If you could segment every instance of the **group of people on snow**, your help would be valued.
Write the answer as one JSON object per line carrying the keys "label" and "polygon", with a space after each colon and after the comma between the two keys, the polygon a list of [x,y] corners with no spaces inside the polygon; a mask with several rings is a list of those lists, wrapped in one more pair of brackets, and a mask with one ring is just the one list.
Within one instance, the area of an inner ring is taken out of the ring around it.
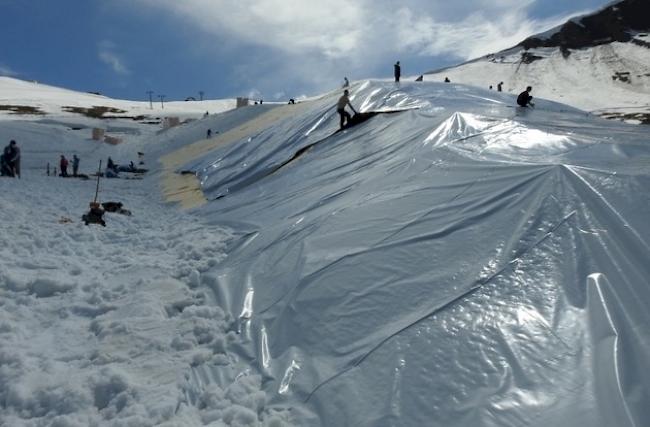
{"label": "group of people on snow", "polygon": [[[20,177],[20,150],[15,140],[11,140],[9,144],[5,147],[0,157],[0,176]],[[340,117],[340,128],[342,129],[351,122],[352,115],[345,110],[348,105],[356,116],[357,113],[350,101],[348,88],[350,84],[348,78],[345,76],[343,87],[346,88],[336,104],[337,112]],[[109,156],[106,171],[106,177],[117,177],[119,171],[135,171],[136,169],[132,161],[128,167],[118,167]],[[528,86],[525,91],[521,92],[517,98],[517,104],[522,107],[534,106],[531,95],[532,87]],[[69,177],[68,171],[69,160],[61,153],[59,164],[61,177]],[[72,176],[77,178],[80,160],[78,156],[74,154],[72,160]],[[399,83],[401,76],[401,65],[399,60],[394,65],[394,74],[395,82]],[[497,84],[497,91],[501,92],[503,83],[502,81]],[[206,137],[211,138],[212,134],[212,130],[208,128]],[[445,78],[445,82],[450,82],[449,78]],[[423,81],[419,77],[417,81]],[[258,102],[262,105],[262,99]],[[48,176],[49,174],[49,163],[48,165]]]}
{"label": "group of people on snow", "polygon": [[[149,170],[137,167],[133,161],[130,161],[128,165],[119,165],[115,163],[111,157],[108,157],[105,173],[106,178],[118,178],[120,172],[136,173],[144,173]],[[142,165],[145,163],[141,160],[138,165]],[[142,155],[144,154],[139,152],[138,155]]]}
{"label": "group of people on snow", "polygon": [[[15,177],[21,178],[20,164],[21,157],[20,150],[15,140],[11,140],[9,144],[5,147],[0,155],[0,176]],[[75,153],[69,161],[64,154],[60,154],[58,166],[59,168],[58,177],[88,177],[79,173],[80,158]],[[109,156],[107,168],[106,176],[117,176],[118,171],[137,172],[146,171],[143,169],[138,169],[132,161],[128,166],[117,166]],[[51,176],[50,165],[48,161],[46,172],[47,176]],[[54,166],[53,175],[57,176],[57,170]],[[142,159],[143,153],[138,152],[138,156]],[[68,173],[70,165],[72,169],[72,174]],[[141,159],[139,164],[145,164]]]}
{"label": "group of people on snow", "polygon": [[20,178],[20,149],[17,144],[15,140],[11,140],[9,144],[5,147],[3,151],[0,155],[0,176],[16,177]]}
{"label": "group of people on snow", "polygon": [[[346,125],[349,125],[352,115],[345,110],[346,106],[349,106],[353,113],[357,114],[349,99],[349,92],[348,88],[350,84],[348,78],[344,76],[344,81],[343,86],[344,90],[343,94],[339,99],[336,106],[340,119],[340,129],[344,129]],[[528,86],[525,91],[520,93],[516,101],[519,106],[524,107],[534,107],[533,98],[530,94],[532,87]],[[396,83],[399,83],[401,76],[401,65],[399,60],[394,65],[394,78]],[[500,81],[497,85],[497,91],[502,93],[504,81]],[[418,81],[423,81],[422,75],[415,80]],[[444,82],[449,83],[450,82],[449,78],[445,77]],[[491,84],[488,89],[492,89]]]}
{"label": "group of people on snow", "polygon": [[[60,156],[59,165],[60,170],[59,177],[67,177],[71,176],[74,177],[78,177],[78,173],[80,160],[78,156],[74,153],[72,160],[72,175],[69,175],[68,170],[69,162],[65,155],[61,154]],[[49,176],[49,169],[48,173]],[[49,168],[49,164],[48,167]]]}

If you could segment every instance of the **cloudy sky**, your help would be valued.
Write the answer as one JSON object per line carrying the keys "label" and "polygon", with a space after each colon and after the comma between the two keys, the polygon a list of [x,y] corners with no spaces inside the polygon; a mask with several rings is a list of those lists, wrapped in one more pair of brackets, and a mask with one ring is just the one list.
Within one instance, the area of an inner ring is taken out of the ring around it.
{"label": "cloudy sky", "polygon": [[390,77],[395,60],[401,60],[403,76],[413,76],[512,46],[529,35],[549,29],[571,16],[595,10],[612,1],[608,0],[469,0],[456,1],[442,0],[0,0],[0,75],[8,75],[83,91],[98,91],[113,98],[145,99],[148,89],[172,99],[198,98],[201,90],[210,99],[247,95],[268,100],[313,95],[340,86],[345,75],[351,80]]}

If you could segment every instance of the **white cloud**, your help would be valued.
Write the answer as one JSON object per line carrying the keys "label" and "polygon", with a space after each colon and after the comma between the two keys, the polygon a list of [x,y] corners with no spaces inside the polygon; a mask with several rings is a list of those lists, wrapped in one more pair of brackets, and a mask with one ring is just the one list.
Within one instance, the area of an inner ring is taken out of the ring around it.
{"label": "white cloud", "polygon": [[128,0],[131,5],[142,8],[162,10],[175,20],[173,31],[179,34],[191,34],[194,29],[204,35],[195,45],[210,46],[207,40],[214,39],[207,55],[218,54],[236,61],[230,75],[221,77],[240,82],[242,92],[252,85],[260,91],[284,92],[292,98],[292,88],[338,88],[344,74],[351,79],[376,77],[373,72],[385,77],[392,72],[392,62],[401,58],[405,75],[424,72],[436,66],[433,58],[429,68],[419,69],[409,65],[408,58],[419,57],[421,65],[427,57],[446,57],[459,62],[508,48],[532,34],[549,29],[565,20],[568,16],[541,20],[531,17],[532,7],[551,0],[471,0],[457,1],[437,0],[257,0]]}
{"label": "white cloud", "polygon": [[99,44],[98,58],[103,62],[110,66],[113,71],[118,74],[123,75],[128,75],[130,71],[125,64],[121,57],[115,51],[116,47],[112,42],[108,41],[104,41]]}
{"label": "white cloud", "polygon": [[[531,35],[544,31],[565,21],[568,17],[556,17],[544,20],[533,20],[527,17],[524,8],[520,6],[510,8],[499,16],[499,20],[491,20],[482,12],[475,12],[459,22],[437,22],[428,16],[419,15],[408,9],[402,9],[396,14],[396,18],[399,22],[397,36],[400,44],[405,48],[422,55],[436,55],[447,54],[463,59],[471,59],[488,53],[492,53],[514,45]],[[502,4],[508,0],[502,0]]]}
{"label": "white cloud", "polygon": [[234,38],[246,43],[270,47],[289,54],[302,54],[317,53],[329,59],[346,58],[354,60],[363,55],[379,56],[375,52],[405,52],[430,55],[449,54],[465,59],[508,47],[535,32],[545,30],[550,25],[559,23],[559,19],[539,21],[529,18],[527,12],[536,0],[466,0],[462,2],[449,2],[445,0],[403,0],[398,3],[391,0],[240,0],[236,2],[224,0],[135,0],[150,7],[162,8],[185,18],[190,25],[196,25],[207,33]]}
{"label": "white cloud", "polygon": [[0,64],[0,76],[16,76],[18,73],[13,70],[9,67],[4,65],[5,64]]}
{"label": "white cloud", "polygon": [[242,0],[235,2],[227,0],[136,0],[150,7],[163,8],[188,19],[191,25],[195,25],[209,33],[237,38],[244,42],[280,49],[287,52],[300,53],[314,49],[330,57],[345,55],[357,47],[361,29],[357,23],[362,20],[363,9],[360,4],[344,0],[311,1],[297,0]]}

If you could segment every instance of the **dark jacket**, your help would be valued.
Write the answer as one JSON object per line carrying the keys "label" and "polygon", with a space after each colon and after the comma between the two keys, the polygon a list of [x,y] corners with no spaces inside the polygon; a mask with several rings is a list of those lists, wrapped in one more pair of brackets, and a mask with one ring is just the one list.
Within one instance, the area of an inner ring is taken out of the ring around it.
{"label": "dark jacket", "polygon": [[533,98],[529,93],[528,91],[524,91],[519,94],[519,95],[517,99],[517,104],[523,107],[529,106],[528,105]]}
{"label": "dark jacket", "polygon": [[9,145],[5,147],[4,151],[5,161],[9,162],[13,162],[17,156],[17,152],[16,148],[11,146],[12,145]]}

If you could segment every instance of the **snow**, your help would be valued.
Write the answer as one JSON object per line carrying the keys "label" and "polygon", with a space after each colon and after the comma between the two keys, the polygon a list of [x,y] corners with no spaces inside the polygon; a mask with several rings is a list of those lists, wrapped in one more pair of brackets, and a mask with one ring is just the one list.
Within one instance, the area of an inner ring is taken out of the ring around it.
{"label": "snow", "polygon": [[[110,120],[111,126],[127,129],[131,140],[117,147],[90,140],[90,129],[98,120],[65,116],[25,121],[23,116],[7,117],[0,127],[1,140],[17,139],[22,155],[22,179],[0,178],[0,424],[13,426],[166,425],[202,425],[287,426],[285,413],[268,408],[260,377],[249,369],[229,348],[238,342],[232,315],[220,308],[209,289],[215,278],[208,271],[227,257],[227,248],[233,239],[233,231],[223,226],[211,226],[202,219],[164,203],[159,197],[155,158],[146,158],[151,174],[143,179],[103,179],[100,183],[99,201],[121,201],[132,216],[105,213],[106,227],[84,226],[80,219],[94,197],[96,181],[46,176],[47,161],[54,167],[60,153],[80,155],[82,173],[92,174],[99,161],[111,156],[120,164],[136,159],[135,152],[147,146],[160,130],[159,126],[135,124],[127,120]],[[69,90],[46,91],[39,105],[69,104],[85,97]],[[204,390],[192,382],[216,367],[223,381]],[[194,140],[191,128],[204,133],[216,115],[187,124],[185,142]]]}
{"label": "snow", "polygon": [[[97,120],[84,117],[9,119],[0,126],[0,140],[16,139],[22,150],[23,178],[0,180],[0,424],[15,426],[328,426],[332,425],[543,426],[578,422],[593,426],[640,425],[646,417],[650,379],[644,368],[650,342],[647,280],[650,150],[644,129],[598,118],[574,108],[540,98],[534,110],[514,107],[514,95],[454,84],[368,81],[351,85],[352,102],[360,111],[386,111],[357,126],[335,134],[339,120],[333,108],[340,91],[292,106],[252,106],[215,115],[160,132],[160,127],[116,119],[109,122],[131,137],[118,147],[91,141],[89,129]],[[87,174],[109,155],[120,163],[134,159],[137,150],[146,152],[144,179],[101,179],[99,201],[120,201],[133,215],[105,214],[107,226],[84,226],[80,219],[94,197],[96,181],[46,176],[44,167],[61,153],[77,153]],[[194,170],[208,200],[202,207],[186,211],[164,199],[161,181],[169,172],[164,159],[172,159],[173,170]],[[215,142],[204,140],[206,128],[221,131]]]}
{"label": "snow", "polygon": [[[516,49],[438,72],[424,75],[424,81],[443,81],[446,76],[454,83],[466,84],[483,88],[494,87],[502,80],[505,93],[517,94],[522,91],[530,84],[533,88],[532,96],[564,103],[588,111],[602,114],[622,109],[628,112],[642,112],[650,115],[650,77],[648,73],[650,66],[650,49],[630,43],[615,42],[586,49],[571,51],[571,55],[565,59],[559,49],[544,48],[527,50],[530,54],[544,58],[528,64],[521,63],[521,54],[525,51]],[[617,73],[630,72],[630,82],[614,79]]]}
{"label": "snow", "polygon": [[[201,416],[188,401],[211,398],[212,419],[242,418],[241,425],[258,425],[258,415],[264,411],[264,396],[257,375],[245,375],[223,388],[223,397],[219,400],[213,396],[215,391],[195,392],[187,383],[194,369],[217,364],[227,370],[237,366],[227,347],[238,339],[232,330],[233,318],[213,303],[205,288],[210,279],[201,275],[225,258],[227,245],[233,236],[227,228],[209,226],[197,219],[150,199],[152,181],[106,180],[101,183],[100,200],[121,200],[133,213],[132,217],[106,213],[107,228],[86,227],[79,220],[94,192],[95,182],[34,175],[30,168],[22,180],[1,179],[0,240],[0,305],[2,384],[0,395],[6,425],[91,425],[109,421],[115,425],[160,425],[166,422],[199,423]],[[230,407],[239,404],[227,414],[216,411],[218,405]],[[30,148],[23,155],[29,158]]]}
{"label": "snow", "polygon": [[[110,113],[106,115],[146,116],[151,118],[172,116],[183,119],[192,118],[200,118],[207,110],[211,115],[235,108],[235,99],[192,101],[165,101],[162,105],[160,101],[154,98],[151,104],[147,101],[139,101],[117,100],[100,95],[78,92],[34,82],[30,82],[8,77],[0,76],[0,105],[24,105],[36,107],[50,118],[67,118],[78,117],[78,114],[66,111],[61,108],[67,106],[89,108],[96,106],[102,106],[120,109],[124,113]],[[0,110],[0,120],[13,120],[11,112]],[[35,116],[22,116],[21,119],[39,120],[43,117]]]}

